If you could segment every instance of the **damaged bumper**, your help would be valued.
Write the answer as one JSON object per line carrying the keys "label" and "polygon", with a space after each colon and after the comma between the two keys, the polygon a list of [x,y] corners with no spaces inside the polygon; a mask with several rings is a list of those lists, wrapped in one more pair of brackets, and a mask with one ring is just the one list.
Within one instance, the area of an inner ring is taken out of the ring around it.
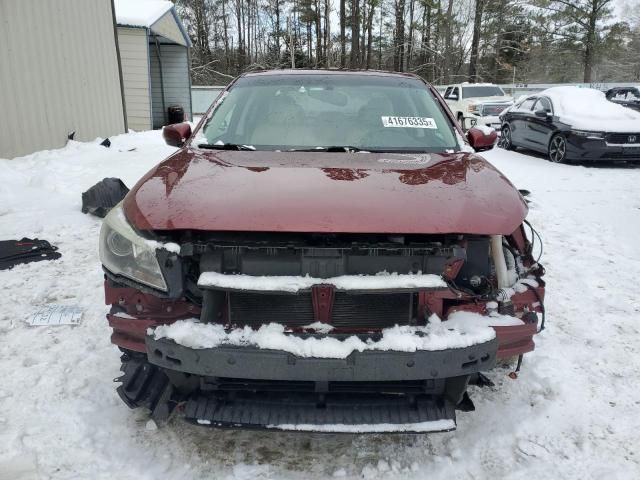
{"label": "damaged bumper", "polygon": [[166,338],[156,339],[149,335],[145,338],[149,362],[161,367],[186,373],[205,376],[240,378],[258,380],[331,382],[358,381],[401,381],[443,378],[465,375],[488,370],[495,365],[498,346],[497,338],[487,342],[468,347],[435,351],[402,352],[398,351],[355,351],[346,358],[303,358],[284,351],[262,349],[255,347],[226,346],[204,349],[194,349],[180,345]]}
{"label": "damaged bumper", "polygon": [[204,349],[194,349],[180,345],[166,338],[156,339],[148,335],[146,339],[147,356],[150,363],[169,372],[181,372],[191,379],[197,378],[198,384],[184,406],[185,419],[197,424],[226,428],[240,428],[329,433],[388,433],[392,432],[419,433],[454,430],[456,426],[456,409],[473,406],[465,393],[473,374],[492,368],[496,364],[497,338],[470,347],[433,351],[400,352],[394,351],[355,351],[346,358],[302,358],[283,351],[265,350],[255,347],[226,346]]}

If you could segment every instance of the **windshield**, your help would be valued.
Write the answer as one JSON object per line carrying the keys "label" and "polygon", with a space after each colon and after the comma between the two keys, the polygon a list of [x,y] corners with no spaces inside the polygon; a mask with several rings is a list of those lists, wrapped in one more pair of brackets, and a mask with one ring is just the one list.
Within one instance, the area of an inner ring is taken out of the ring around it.
{"label": "windshield", "polygon": [[504,93],[500,87],[494,86],[469,86],[462,88],[462,92],[463,98],[487,97],[496,96],[504,96]]}
{"label": "windshield", "polygon": [[233,146],[246,150],[320,150],[339,147],[349,147],[342,150],[397,151],[411,151],[434,152],[460,149],[453,127],[438,103],[423,83],[416,79],[369,75],[311,74],[275,75],[241,77],[217,104],[196,141],[199,146],[206,148]]}

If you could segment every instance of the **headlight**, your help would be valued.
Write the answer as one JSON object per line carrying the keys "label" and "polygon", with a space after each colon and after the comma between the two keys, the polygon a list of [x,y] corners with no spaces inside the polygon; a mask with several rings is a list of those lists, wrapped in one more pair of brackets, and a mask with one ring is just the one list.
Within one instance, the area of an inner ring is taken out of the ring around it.
{"label": "headlight", "polygon": [[479,112],[480,108],[480,105],[478,104],[469,104],[467,108],[468,112]]}
{"label": "headlight", "polygon": [[571,133],[578,136],[583,137],[585,137],[591,139],[604,139],[604,133],[602,132],[585,131],[581,130],[571,130]]}
{"label": "headlight", "polygon": [[138,235],[126,220],[121,203],[111,210],[104,220],[100,233],[99,252],[101,261],[105,268],[114,274],[123,276],[156,289],[167,291],[167,286],[156,256],[156,242],[148,240]]}

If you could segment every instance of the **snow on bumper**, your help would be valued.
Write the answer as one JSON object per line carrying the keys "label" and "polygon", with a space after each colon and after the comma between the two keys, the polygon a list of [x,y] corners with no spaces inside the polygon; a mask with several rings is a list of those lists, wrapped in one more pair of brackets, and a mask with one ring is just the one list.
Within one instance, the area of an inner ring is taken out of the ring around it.
{"label": "snow on bumper", "polygon": [[280,324],[265,325],[256,331],[248,328],[225,331],[221,325],[199,323],[190,319],[147,331],[146,344],[149,361],[162,367],[199,375],[258,379],[322,381],[362,381],[405,380],[452,377],[490,369],[495,365],[499,343],[492,325],[513,326],[520,320],[509,317],[488,317],[468,312],[455,312],[446,322],[432,323],[424,327],[398,326],[386,329],[375,339],[363,339],[357,336],[337,335],[303,336],[286,333]]}
{"label": "snow on bumper", "polygon": [[149,362],[164,368],[202,376],[238,378],[257,380],[325,382],[372,381],[401,381],[456,377],[490,369],[495,365],[498,342],[496,338],[469,347],[430,351],[421,350],[412,352],[392,351],[355,351],[346,358],[299,357],[281,350],[270,350],[247,346],[221,346],[204,349],[194,349],[180,345],[166,338],[156,339],[152,336],[147,336],[146,343]]}

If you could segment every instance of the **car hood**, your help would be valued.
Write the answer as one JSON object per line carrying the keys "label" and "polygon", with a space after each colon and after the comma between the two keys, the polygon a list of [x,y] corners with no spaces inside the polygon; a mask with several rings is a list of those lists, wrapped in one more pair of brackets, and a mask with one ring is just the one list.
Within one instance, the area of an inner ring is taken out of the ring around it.
{"label": "car hood", "polygon": [[510,104],[514,102],[513,97],[507,96],[492,96],[490,97],[475,97],[467,99],[470,103],[481,103]]}
{"label": "car hood", "polygon": [[165,231],[170,230],[302,232],[335,233],[439,233],[510,234],[521,224],[527,213],[526,203],[507,178],[481,157],[470,153],[440,154],[403,154],[231,151],[209,151],[185,148],[161,163],[141,179],[125,198],[124,207],[127,218],[137,230]]}

